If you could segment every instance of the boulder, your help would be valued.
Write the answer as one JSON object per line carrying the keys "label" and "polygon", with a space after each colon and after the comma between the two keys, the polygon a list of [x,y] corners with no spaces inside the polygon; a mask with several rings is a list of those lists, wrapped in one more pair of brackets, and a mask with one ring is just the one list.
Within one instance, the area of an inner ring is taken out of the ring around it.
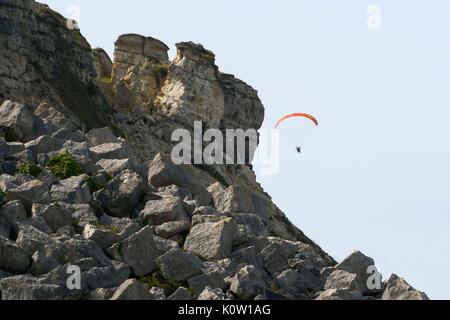
{"label": "boulder", "polygon": [[428,296],[424,293],[415,289],[410,285],[402,278],[394,274],[393,274],[385,284],[385,288],[382,295],[382,300],[429,300]]}
{"label": "boulder", "polygon": [[0,280],[0,290],[2,293],[2,299],[5,300],[63,300],[65,297],[65,289],[59,285],[43,283],[41,279],[26,275],[19,276],[11,277]]}
{"label": "boulder", "polygon": [[176,235],[189,231],[189,230],[191,226],[190,222],[186,220],[179,220],[181,221],[177,221],[167,222],[163,224],[156,227],[155,230],[156,235],[157,235],[162,238],[168,239]]}
{"label": "boulder", "polygon": [[26,149],[31,151],[35,155],[39,154],[43,154],[53,152],[58,150],[61,149],[64,143],[64,140],[58,139],[51,136],[47,136],[45,135],[36,139],[25,144]]}
{"label": "boulder", "polygon": [[107,248],[123,239],[120,235],[110,230],[104,228],[102,229],[97,226],[88,224],[84,226],[83,234],[84,238],[93,241],[102,248]]}
{"label": "boulder", "polygon": [[110,128],[106,127],[104,128],[97,128],[93,129],[87,133],[85,137],[86,141],[89,146],[90,147],[94,147],[105,144],[110,143],[117,143],[118,139]]}
{"label": "boulder", "polygon": [[16,241],[19,246],[26,251],[29,255],[33,255],[37,251],[43,250],[44,247],[54,240],[48,235],[42,232],[30,225],[28,225],[21,228]]}
{"label": "boulder", "polygon": [[32,212],[33,216],[42,216],[45,220],[47,224],[52,230],[53,232],[57,232],[60,229],[67,226],[71,226],[74,224],[74,220],[71,214],[60,206],[56,204],[44,205],[46,204],[33,204],[32,208]]}
{"label": "boulder", "polygon": [[306,299],[309,292],[304,279],[301,274],[290,269],[289,269],[280,273],[276,278],[277,283],[279,288],[285,292],[291,295],[297,299]]}
{"label": "boulder", "polygon": [[141,284],[138,280],[134,279],[129,279],[120,285],[115,292],[113,296],[110,300],[155,300],[155,297],[150,293],[148,289],[145,288],[143,284]]}
{"label": "boulder", "polygon": [[50,203],[49,188],[47,184],[38,180],[32,180],[32,181],[24,183],[17,187],[7,190],[9,200],[20,200],[26,209],[27,211],[31,212],[31,208],[33,203]]}
{"label": "boulder", "polygon": [[[371,267],[375,267],[375,263],[373,259],[365,255],[359,251],[355,251],[336,266],[336,269],[346,271],[353,274],[357,274],[357,281],[361,283],[362,287],[363,286],[367,288],[361,293],[369,292],[369,289],[367,287],[367,281],[371,274],[369,272]],[[376,290],[376,292],[381,292],[381,287],[380,290]]]}
{"label": "boulder", "polygon": [[367,298],[361,295],[361,293],[357,291],[340,290],[336,289],[329,289],[324,291],[323,291],[314,299],[317,300],[366,300]]}
{"label": "boulder", "polygon": [[98,145],[89,149],[97,160],[106,159],[126,159],[130,157],[130,150],[122,143],[106,143],[104,144]]}
{"label": "boulder", "polygon": [[197,300],[206,301],[216,301],[227,300],[225,295],[221,289],[219,288],[214,288],[207,286],[204,290],[199,296]]}
{"label": "boulder", "polygon": [[174,164],[170,156],[166,155],[158,154],[151,163],[149,167],[148,178],[150,184],[156,187],[163,187],[172,185],[176,185],[180,187],[189,189],[198,202],[199,205],[209,205],[212,199],[210,194],[204,186],[216,182],[209,175],[191,165],[182,165],[178,166]]}
{"label": "boulder", "polygon": [[48,273],[56,268],[60,265],[57,260],[51,257],[47,257],[44,253],[40,251],[36,251],[31,258],[32,258],[32,263],[30,271],[31,274],[35,276],[39,276]]}
{"label": "boulder", "polygon": [[125,263],[131,267],[135,275],[139,277],[149,274],[157,269],[156,259],[172,248],[178,248],[177,243],[160,238],[154,235],[151,227],[146,227],[123,241],[118,246],[120,255]]}
{"label": "boulder", "polygon": [[167,300],[178,301],[189,301],[193,300],[193,299],[192,295],[189,290],[183,287],[180,287],[171,295],[167,298]]}
{"label": "boulder", "polygon": [[285,240],[277,238],[270,238],[270,244],[268,245],[261,251],[261,255],[263,259],[265,268],[269,273],[274,274],[281,271],[289,268],[288,260],[295,254],[298,248],[296,244],[292,242]]}
{"label": "boulder", "polygon": [[186,250],[194,253],[206,260],[220,260],[229,257],[231,254],[233,238],[236,228],[235,222],[231,219],[226,219],[216,223],[208,223],[198,224],[193,227],[187,237],[184,247]]}
{"label": "boulder", "polygon": [[95,199],[99,201],[104,210],[111,216],[121,218],[130,216],[134,208],[139,204],[140,204],[148,190],[148,185],[139,175],[132,171],[126,170],[112,180],[101,190],[94,194]]}
{"label": "boulder", "polygon": [[16,103],[9,101],[4,101],[0,108],[0,127],[5,133],[7,140],[14,141],[20,141],[29,133],[33,130],[34,122],[34,117],[32,113],[26,106]]}
{"label": "boulder", "polygon": [[159,225],[176,220],[185,220],[186,216],[185,211],[183,205],[183,201],[178,197],[169,196],[171,197],[164,197],[158,200],[151,200],[147,202],[144,209],[140,213],[140,218],[143,223],[150,225]]}
{"label": "boulder", "polygon": [[11,237],[11,235],[17,236],[19,229],[18,223],[27,219],[27,214],[24,207],[20,201],[16,200],[17,201],[11,201],[6,204],[0,208],[0,237],[9,238]]}
{"label": "boulder", "polygon": [[229,279],[230,287],[230,291],[240,299],[245,300],[249,300],[253,298],[262,293],[266,286],[259,273],[255,267],[250,265],[244,265],[238,270],[236,274],[233,278]]}
{"label": "boulder", "polygon": [[16,274],[25,273],[29,267],[31,263],[30,255],[26,251],[21,248],[15,243],[7,239],[0,237],[0,269],[10,273]]}
{"label": "boulder", "polygon": [[180,249],[172,249],[157,259],[156,263],[161,271],[165,279],[178,282],[185,281],[190,278],[201,273],[202,272],[203,262],[196,256],[194,254],[182,252]]}
{"label": "boulder", "polygon": [[360,282],[357,275],[343,270],[336,270],[329,276],[324,286],[324,290],[332,289],[341,290],[345,290],[350,292],[355,291],[363,293],[367,290],[365,283]]}
{"label": "boulder", "polygon": [[86,175],[79,175],[81,176],[76,176],[60,181],[52,186],[50,192],[51,201],[56,202],[62,202],[72,204],[84,204],[88,203],[92,200],[92,196],[90,192],[89,188],[86,182]]}

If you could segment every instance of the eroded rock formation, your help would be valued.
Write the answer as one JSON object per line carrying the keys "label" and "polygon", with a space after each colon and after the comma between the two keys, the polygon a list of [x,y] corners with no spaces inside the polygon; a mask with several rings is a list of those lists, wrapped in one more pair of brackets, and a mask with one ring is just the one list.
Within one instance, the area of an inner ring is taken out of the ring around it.
{"label": "eroded rock formation", "polygon": [[[215,63],[215,55],[200,45],[189,42],[178,43],[176,58],[169,62],[167,45],[156,39],[130,34],[118,37],[113,62],[103,49],[92,49],[78,31],[68,27],[65,19],[47,7],[32,0],[0,0],[0,290],[2,299],[184,299],[427,299],[426,295],[412,288],[404,280],[394,276],[377,290],[367,288],[367,269],[375,262],[357,251],[339,264],[287,220],[258,183],[250,165],[216,165],[212,166],[176,165],[171,161],[171,133],[178,128],[192,130],[194,121],[201,121],[206,128],[231,129],[260,129],[264,118],[264,108],[255,90],[234,76],[221,73]],[[74,265],[81,269],[81,289],[71,291],[66,284],[68,267]]]}

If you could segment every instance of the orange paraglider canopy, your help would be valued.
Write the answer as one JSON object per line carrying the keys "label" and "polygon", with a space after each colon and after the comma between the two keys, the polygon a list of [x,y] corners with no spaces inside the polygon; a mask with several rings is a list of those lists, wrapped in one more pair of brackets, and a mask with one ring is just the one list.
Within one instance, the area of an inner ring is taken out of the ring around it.
{"label": "orange paraglider canopy", "polygon": [[276,128],[284,121],[290,118],[298,117],[302,117],[307,118],[314,122],[314,123],[317,127],[319,124],[317,119],[311,115],[303,113],[294,113],[285,116],[278,121],[275,127]]}

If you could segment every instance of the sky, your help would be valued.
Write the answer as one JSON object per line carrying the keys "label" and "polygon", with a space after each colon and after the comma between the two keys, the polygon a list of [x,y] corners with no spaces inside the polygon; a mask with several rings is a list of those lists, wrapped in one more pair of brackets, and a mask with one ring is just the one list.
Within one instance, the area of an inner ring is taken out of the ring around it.
{"label": "sky", "polygon": [[[448,123],[450,116],[450,2],[437,0],[340,0],[285,0],[169,1],[139,1],[43,0],[63,15],[79,20],[82,33],[93,47],[102,47],[112,55],[115,41],[120,34],[136,33],[160,39],[171,48],[170,57],[175,55],[175,43],[185,41],[201,43],[216,54],[216,62],[221,71],[234,74],[256,88],[266,109],[265,129],[271,129],[279,117],[292,112],[307,112],[318,118],[321,126],[315,127],[305,120],[294,119],[283,124],[280,130],[280,169],[277,175],[259,175],[258,179],[274,201],[298,227],[338,261],[357,249],[374,258],[385,279],[394,272],[434,299],[450,299],[450,231],[450,127]],[[368,13],[368,7],[377,9],[377,16]],[[377,18],[375,25],[366,23],[373,17]],[[296,152],[297,145],[303,147],[302,155]]]}

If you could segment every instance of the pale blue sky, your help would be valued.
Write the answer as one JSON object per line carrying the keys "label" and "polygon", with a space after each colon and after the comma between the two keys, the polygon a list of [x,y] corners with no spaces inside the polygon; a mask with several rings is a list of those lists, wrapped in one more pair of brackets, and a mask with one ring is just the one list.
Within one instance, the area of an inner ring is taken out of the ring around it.
{"label": "pale blue sky", "polygon": [[[155,37],[169,45],[174,56],[174,43],[181,41],[198,41],[217,54],[217,63],[222,71],[232,73],[257,89],[266,109],[265,128],[271,128],[278,117],[291,112],[310,112],[319,118],[320,127],[316,128],[305,122],[293,120],[281,128],[281,170],[277,176],[258,177],[260,181],[278,205],[294,223],[339,261],[356,248],[373,257],[386,277],[395,272],[434,299],[449,299],[450,243],[450,125],[450,2],[437,0],[386,0],[382,1],[346,0],[270,1],[266,0],[188,1],[130,1],[46,0],[51,7],[66,15],[68,6],[77,5],[81,8],[81,30],[92,46],[99,46],[112,53],[114,42],[120,34],[132,32]],[[366,26],[366,9],[372,3],[382,8],[382,27],[380,31],[369,31]],[[297,145],[303,146],[303,155],[294,152]]]}

